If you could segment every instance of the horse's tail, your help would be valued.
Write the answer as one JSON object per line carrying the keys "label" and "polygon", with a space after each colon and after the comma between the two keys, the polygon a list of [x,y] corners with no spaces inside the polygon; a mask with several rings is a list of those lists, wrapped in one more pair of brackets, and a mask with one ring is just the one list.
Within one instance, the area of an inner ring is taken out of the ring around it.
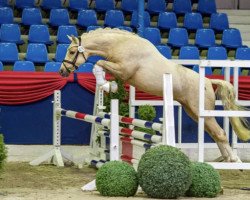
{"label": "horse's tail", "polygon": [[[229,110],[247,110],[247,109],[241,106],[235,104],[235,94],[234,89],[231,83],[227,82],[227,81],[215,79],[211,79],[212,84],[213,84],[217,85],[216,94],[222,101],[224,108],[224,109]],[[246,118],[238,117],[230,117],[230,122],[234,131],[241,140],[246,141],[250,140],[250,129],[249,124]]]}

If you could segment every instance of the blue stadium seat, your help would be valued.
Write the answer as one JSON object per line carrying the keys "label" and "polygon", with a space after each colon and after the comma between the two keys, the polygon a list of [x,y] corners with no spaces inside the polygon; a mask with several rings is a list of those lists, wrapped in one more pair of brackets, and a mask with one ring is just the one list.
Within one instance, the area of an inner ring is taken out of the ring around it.
{"label": "blue stadium seat", "polygon": [[158,21],[157,25],[159,29],[164,30],[168,30],[172,28],[176,28],[177,26],[177,18],[175,13],[173,12],[162,12],[159,14]]}
{"label": "blue stadium seat", "polygon": [[174,0],[173,3],[173,10],[176,14],[180,14],[181,15],[187,13],[192,12],[192,8],[191,1],[189,0]]}
{"label": "blue stadium seat", "polygon": [[226,13],[214,13],[211,15],[209,27],[215,31],[218,32],[222,32],[226,29],[229,29],[229,24],[228,17]]}
{"label": "blue stadium seat", "polygon": [[197,31],[195,30],[199,29],[203,28],[203,21],[202,17],[200,13],[186,13],[184,17],[184,21],[183,26],[190,31]]}
{"label": "blue stadium seat", "polygon": [[167,4],[166,6],[166,1],[164,0],[148,0],[147,4],[146,9],[150,14],[157,14],[163,12],[167,11],[166,10]]}
{"label": "blue stadium seat", "polygon": [[58,44],[56,49],[55,58],[54,60],[57,62],[62,62],[64,59],[67,52],[67,50],[69,46],[69,44]]}
{"label": "blue stadium seat", "polygon": [[[211,67],[206,67],[205,70],[205,75],[212,75],[213,74],[212,69]],[[199,66],[198,65],[194,65],[193,68],[193,70],[197,72],[198,74],[199,72]]]}
{"label": "blue stadium seat", "polygon": [[50,35],[49,30],[47,25],[31,25],[29,31],[28,38],[28,42],[31,43],[43,43],[47,45],[52,45],[53,43],[54,42],[50,40]]}
{"label": "blue stadium seat", "polygon": [[21,9],[27,8],[31,8],[35,7],[35,0],[16,0],[15,3],[16,8]]}
{"label": "blue stadium seat", "polygon": [[137,10],[138,6],[138,0],[122,0],[121,3],[121,10],[124,12],[128,12],[132,13],[133,11]]}
{"label": "blue stadium seat", "polygon": [[16,44],[14,43],[0,43],[0,61],[2,61],[4,63],[14,63],[14,62],[19,60],[18,49]]}
{"label": "blue stadium seat", "polygon": [[131,27],[123,26],[117,26],[119,27],[115,27],[122,30],[125,30],[129,32],[133,32],[133,29]]}
{"label": "blue stadium seat", "polygon": [[[207,57],[208,60],[226,60],[227,58],[227,52],[225,48],[220,46],[218,47],[210,47],[208,48]],[[226,68],[222,67],[221,74],[224,74],[224,69]],[[217,68],[221,69],[221,67],[216,68],[219,69]],[[216,69],[215,67],[214,69]]]}
{"label": "blue stadium seat", "polygon": [[0,7],[9,7],[10,6],[9,1],[10,0],[0,0]]}
{"label": "blue stadium seat", "polygon": [[17,45],[21,45],[25,43],[24,42],[21,38],[21,35],[20,28],[18,24],[2,24],[1,27],[0,32],[1,38],[1,42],[5,42],[16,43]]}
{"label": "blue stadium seat", "polygon": [[170,47],[169,47],[165,45],[159,45],[155,47],[158,49],[158,50],[165,58],[170,59],[172,58],[171,51]]}
{"label": "blue stadium seat", "polygon": [[220,46],[221,47],[210,47],[208,48],[207,59],[210,60],[225,60],[229,57],[227,57],[227,52],[225,48]]}
{"label": "blue stadium seat", "polygon": [[183,46],[180,48],[179,59],[193,60],[192,59],[196,60],[200,59],[199,50],[196,46]]}
{"label": "blue stadium seat", "polygon": [[235,59],[244,60],[250,60],[250,48],[246,47],[239,47],[241,48],[237,48],[236,52]]}
{"label": "blue stadium seat", "polygon": [[[241,48],[237,48],[236,52],[235,59],[244,60],[250,60],[250,48],[246,47],[239,47]],[[250,69],[248,68],[239,68],[239,71],[241,71],[241,69],[247,69],[248,71],[248,75],[250,75]]]}
{"label": "blue stadium seat", "polygon": [[215,34],[213,30],[212,29],[208,29],[204,28],[205,29],[198,29],[195,36],[195,45],[202,49],[211,47],[212,46],[216,46],[215,38]]}
{"label": "blue stadium seat", "polygon": [[26,60],[31,61],[35,63],[45,63],[49,61],[48,56],[48,54],[47,49],[45,44],[39,44],[33,43],[29,43],[27,47],[26,58]]}
{"label": "blue stadium seat", "polygon": [[78,69],[77,71],[76,69],[76,73],[80,73],[79,72],[81,73],[84,72],[92,72],[93,70],[94,65],[91,63],[85,63],[81,65],[80,65]]}
{"label": "blue stadium seat", "polygon": [[69,10],[74,11],[78,11],[88,9],[88,0],[69,0],[69,7],[68,5]]}
{"label": "blue stadium seat", "polygon": [[95,9],[99,12],[105,12],[109,10],[114,10],[115,8],[115,4],[114,0],[95,0]]}
{"label": "blue stadium seat", "polygon": [[23,9],[22,13],[21,22],[23,25],[28,26],[35,24],[42,24],[42,15],[40,9],[36,8],[26,8],[24,9]]}
{"label": "blue stadium seat", "polygon": [[238,29],[230,28],[231,29],[226,29],[223,31],[222,40],[221,44],[225,47],[229,49],[236,49],[243,46],[242,44],[242,40],[240,31]]}
{"label": "blue stadium seat", "polygon": [[102,28],[102,26],[88,26],[86,31],[88,32],[91,31],[98,29],[98,28]]}
{"label": "blue stadium seat", "polygon": [[[137,28],[138,26],[138,16],[137,11],[135,11],[132,13],[131,22],[130,26],[133,28]],[[150,16],[148,12],[146,11],[144,11],[144,26],[146,27],[150,27]]]}
{"label": "blue stadium seat", "polygon": [[186,29],[184,28],[172,28],[171,30],[170,28],[169,36],[167,44],[172,47],[176,48],[180,48],[182,46],[187,46],[188,44],[188,33]]}
{"label": "blue stadium seat", "polygon": [[106,12],[104,22],[104,26],[113,28],[119,26],[123,26],[124,24],[124,16],[122,11],[118,10],[110,10]]}
{"label": "blue stadium seat", "polygon": [[70,21],[69,14],[67,9],[51,9],[50,14],[49,23],[51,26],[55,26],[56,27],[62,25],[70,25]]}
{"label": "blue stadium seat", "polygon": [[60,68],[62,63],[60,62],[47,62],[45,65],[44,71],[47,72],[58,72]]}
{"label": "blue stadium seat", "polygon": [[213,13],[216,13],[217,11],[216,4],[215,0],[199,0],[198,2],[197,11],[201,13],[202,14],[209,15]]}
{"label": "blue stadium seat", "polygon": [[61,43],[70,44],[71,42],[67,36],[68,35],[73,35],[77,37],[78,37],[78,35],[77,30],[75,26],[66,26],[62,25],[64,26],[59,26],[57,34],[57,43]]}
{"label": "blue stadium seat", "polygon": [[13,11],[10,7],[0,7],[0,24],[9,23],[9,24],[14,22],[14,18]]}
{"label": "blue stadium seat", "polygon": [[156,46],[161,44],[161,34],[159,29],[157,28],[147,27],[146,29],[145,27],[144,34],[144,38],[148,40],[153,44]]}
{"label": "blue stadium seat", "polygon": [[[199,52],[200,54],[198,47],[194,46],[182,46],[180,49],[179,55],[179,59],[190,60],[199,60],[200,58]],[[182,65],[189,68],[193,68],[195,66],[193,65]]]}
{"label": "blue stadium seat", "polygon": [[29,61],[17,61],[14,63],[13,70],[14,71],[30,71],[34,72],[35,71],[35,67],[33,62]]}
{"label": "blue stadium seat", "polygon": [[97,56],[92,56],[88,57],[87,62],[89,62],[93,64],[94,64],[98,61],[101,60],[105,60],[105,58],[101,56],[95,55]]}
{"label": "blue stadium seat", "polygon": [[63,8],[61,0],[52,0],[54,1],[50,0],[43,0],[41,6],[42,9],[47,10],[56,9]]}
{"label": "blue stadium seat", "polygon": [[87,28],[89,26],[95,26],[99,25],[97,23],[97,16],[95,11],[93,10],[82,10],[78,12],[77,22],[76,24],[81,27]]}
{"label": "blue stadium seat", "polygon": [[0,71],[3,71],[4,69],[3,64],[0,60]]}

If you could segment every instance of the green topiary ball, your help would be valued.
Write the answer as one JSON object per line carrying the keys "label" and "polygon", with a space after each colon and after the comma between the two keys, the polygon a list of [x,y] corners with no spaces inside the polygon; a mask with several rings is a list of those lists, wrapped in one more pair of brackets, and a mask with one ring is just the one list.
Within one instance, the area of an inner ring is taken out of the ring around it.
{"label": "green topiary ball", "polygon": [[142,156],[138,166],[138,174],[139,184],[144,192],[150,197],[155,198],[166,198],[164,199],[172,198],[176,198],[184,195],[188,189],[191,183],[191,163],[186,155],[178,149],[171,146],[161,145],[148,150]]}
{"label": "green topiary ball", "polygon": [[192,172],[192,183],[189,189],[186,194],[188,195],[186,196],[199,197],[215,197],[221,190],[220,174],[210,165],[206,163],[193,162],[191,166]]}
{"label": "green topiary ball", "polygon": [[154,106],[150,105],[141,105],[143,106],[139,106],[138,111],[139,120],[140,119],[149,121],[153,121],[156,117],[156,111]]}
{"label": "green topiary ball", "polygon": [[106,163],[97,171],[96,178],[96,186],[101,195],[106,196],[123,196],[125,197],[134,196],[138,188],[138,181],[137,174],[133,167],[127,163],[119,161],[111,161]]}
{"label": "green topiary ball", "polygon": [[7,157],[7,149],[4,142],[4,137],[1,133],[0,135],[0,172],[4,167],[4,165],[6,161]]}

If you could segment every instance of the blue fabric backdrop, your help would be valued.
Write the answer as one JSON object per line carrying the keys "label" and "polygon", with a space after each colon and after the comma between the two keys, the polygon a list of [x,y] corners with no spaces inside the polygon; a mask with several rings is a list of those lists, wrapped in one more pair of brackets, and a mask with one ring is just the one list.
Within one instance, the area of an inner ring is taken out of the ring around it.
{"label": "blue fabric backdrop", "polygon": [[[43,100],[32,104],[16,106],[0,106],[0,133],[3,133],[5,137],[5,142],[8,144],[52,144],[52,132],[53,104],[52,106],[53,95]],[[62,90],[62,108],[73,110],[89,114],[93,114],[94,95],[76,83],[68,83]],[[81,144],[89,144],[91,128],[91,124],[89,123],[67,118],[62,118],[62,144],[72,144],[76,145]],[[184,112],[183,117],[183,142],[197,142],[197,124],[193,122]],[[162,117],[162,109],[158,107],[157,110],[157,116]],[[206,141],[211,141],[207,134],[206,136]],[[175,120],[176,126],[176,133],[177,131],[177,119]],[[177,108],[175,108],[175,114],[177,117]]]}

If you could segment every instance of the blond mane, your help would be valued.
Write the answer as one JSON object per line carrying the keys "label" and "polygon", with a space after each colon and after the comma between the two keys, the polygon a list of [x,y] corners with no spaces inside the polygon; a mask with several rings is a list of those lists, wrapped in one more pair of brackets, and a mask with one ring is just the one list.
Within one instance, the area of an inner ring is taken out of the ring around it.
{"label": "blond mane", "polygon": [[80,36],[92,36],[98,34],[98,35],[103,34],[122,34],[127,36],[131,36],[135,37],[134,36],[138,37],[138,35],[134,33],[124,30],[123,30],[116,28],[99,28],[95,30],[93,30],[87,33],[84,33]]}

